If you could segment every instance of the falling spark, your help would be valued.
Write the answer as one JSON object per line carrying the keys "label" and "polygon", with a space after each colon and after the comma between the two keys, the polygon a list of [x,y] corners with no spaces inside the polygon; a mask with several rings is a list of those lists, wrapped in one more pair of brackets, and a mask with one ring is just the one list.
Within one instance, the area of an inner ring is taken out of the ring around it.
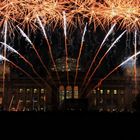
{"label": "falling spark", "polygon": [[46,39],[47,37],[47,36],[43,25],[38,15],[36,17],[39,24],[42,30],[45,37]]}
{"label": "falling spark", "polygon": [[24,38],[25,36],[25,38],[33,47],[33,44],[29,38],[18,25],[17,27],[22,35]]}
{"label": "falling spark", "polygon": [[64,25],[64,34],[66,38],[67,36],[67,24],[66,15],[65,11],[63,11],[63,15]]}
{"label": "falling spark", "polygon": [[0,60],[4,60],[8,62],[21,71],[33,81],[38,85],[41,86],[40,83],[39,83],[35,80],[34,79],[34,78],[20,67],[11,61],[1,55],[0,56]]}
{"label": "falling spark", "polygon": [[37,19],[42,30],[46,41],[49,49],[49,53],[53,64],[56,71],[57,78],[59,82],[59,86],[61,84],[60,77],[58,73],[57,69],[53,56],[52,51],[48,38],[44,27],[39,17],[38,16],[37,14]]}
{"label": "falling spark", "polygon": [[[138,51],[138,52],[127,59],[120,64],[116,67],[103,78],[98,82],[98,84],[92,89],[95,89],[99,87],[105,79],[106,79],[114,72],[119,68],[121,67],[130,61],[132,61],[132,59],[133,59],[139,55],[140,55],[140,51]],[[88,93],[87,97],[89,95]]]}
{"label": "falling spark", "polygon": [[8,110],[11,111],[12,104],[15,96],[13,95],[11,100],[9,106]]}
{"label": "falling spark", "polygon": [[82,51],[83,47],[84,40],[86,31],[87,31],[87,23],[86,23],[82,37],[81,44],[78,57],[76,67],[76,72],[75,76],[74,85],[76,84],[76,81],[78,74],[79,63]]}
{"label": "falling spark", "polygon": [[84,85],[89,74],[93,65],[95,62],[98,55],[104,44],[106,40],[112,32],[114,28],[116,25],[117,24],[114,24],[106,35],[99,48],[96,53],[92,62],[85,76],[83,81],[82,86],[83,88],[83,84]]}
{"label": "falling spark", "polygon": [[[137,59],[135,54],[134,61],[134,74],[135,88],[135,94],[136,96],[137,88],[137,66],[136,59]],[[135,28],[135,31],[134,40],[135,38],[134,43],[134,54],[138,53],[137,52],[137,30]]]}
{"label": "falling spark", "polygon": [[6,60],[5,61],[9,62],[9,60],[1,55],[0,56],[0,61]]}
{"label": "falling spark", "polygon": [[103,56],[100,60],[98,64],[95,68],[88,80],[85,86],[85,90],[86,88],[94,75],[97,70],[106,56],[114,46],[126,32],[126,29],[122,34],[121,32],[121,36],[120,34],[118,38],[117,36],[117,38],[112,44]]}
{"label": "falling spark", "polygon": [[68,61],[68,55],[67,42],[67,23],[66,14],[64,10],[63,13],[63,19],[64,25],[63,24],[64,28],[65,44],[65,48],[66,58],[65,57],[66,61],[65,59],[66,63],[65,61],[66,65],[66,71],[68,86],[69,84],[69,73],[68,68],[69,70]]}
{"label": "falling spark", "polygon": [[19,107],[21,102],[22,101],[18,100],[17,107],[16,106],[16,111],[19,111]]}
{"label": "falling spark", "polygon": [[34,45],[29,38],[23,31],[20,27],[17,26],[23,36],[24,37],[25,37],[28,42],[32,45],[32,47],[34,50],[36,54],[42,65],[48,74],[49,75],[52,77],[49,71],[42,60],[39,54]]}
{"label": "falling spark", "polygon": [[0,42],[1,44],[5,46],[8,50],[15,53],[19,55],[19,53],[13,48],[7,44],[3,42]]}
{"label": "falling spark", "polygon": [[35,74],[48,86],[49,85],[45,82],[47,81],[44,81],[44,80],[36,71],[31,63],[22,55],[13,48],[7,44],[6,44],[2,42],[0,42],[2,44],[8,49],[12,52],[13,52],[17,54],[30,66]]}
{"label": "falling spark", "polygon": [[85,34],[87,30],[87,23],[86,23],[82,37],[82,44],[84,42]]}
{"label": "falling spark", "polygon": [[[135,37],[134,46],[134,52],[136,55],[137,51],[137,30],[135,30],[135,32],[134,39]],[[137,72],[137,71],[136,68],[137,70],[136,65],[136,59],[137,59],[135,55],[134,60],[134,78],[136,82]]]}
{"label": "falling spark", "polygon": [[[6,59],[2,59],[4,60],[3,69],[3,97],[2,102],[3,102],[5,91],[5,80],[6,66]],[[7,19],[4,24],[4,43],[7,43]],[[4,48],[3,54],[4,52],[4,57],[6,57],[6,48]]]}

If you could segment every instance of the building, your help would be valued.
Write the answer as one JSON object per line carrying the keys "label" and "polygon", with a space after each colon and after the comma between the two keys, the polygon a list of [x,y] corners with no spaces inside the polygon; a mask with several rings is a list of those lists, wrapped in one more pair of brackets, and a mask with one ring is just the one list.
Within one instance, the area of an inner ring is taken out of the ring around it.
{"label": "building", "polygon": [[115,111],[120,112],[126,111],[130,112],[131,110],[133,113],[134,109],[132,108],[132,104],[135,99],[136,95],[139,94],[140,90],[140,77],[139,73],[140,69],[138,67],[137,70],[137,81],[135,81],[134,76],[133,69],[127,68],[126,68],[123,76],[116,75],[112,75],[105,80],[101,86],[97,89],[90,90],[88,97],[90,105],[89,104],[89,109],[92,110],[107,111],[111,112]]}
{"label": "building", "polygon": [[[2,87],[0,88],[1,92],[1,98],[0,98],[3,102],[3,106],[5,110],[10,111],[58,111],[56,110],[65,111],[104,111],[111,112],[115,111],[119,112],[128,111],[133,111],[132,103],[135,99],[135,97],[138,93],[140,91],[139,87],[140,81],[139,68],[137,68],[137,89],[135,83],[132,69],[125,69],[124,75],[122,76],[114,74],[107,78],[98,89],[93,89],[94,86],[100,78],[98,77],[94,78],[91,82],[88,88],[82,96],[82,91],[80,90],[83,77],[85,74],[81,69],[83,68],[79,68],[79,75],[75,86],[73,82],[75,74],[75,69],[76,61],[73,59],[69,59],[69,65],[73,65],[69,71],[70,82],[67,85],[66,72],[64,68],[61,72],[61,67],[59,70],[59,74],[61,81],[62,81],[60,85],[56,76],[56,72],[53,68],[52,73],[55,85],[51,85],[48,83],[49,81],[46,76],[44,79],[48,84],[47,87],[41,80],[34,76],[34,80],[38,81],[40,84],[39,86],[30,79],[25,76],[19,77],[17,73],[7,65],[7,68],[5,84],[5,92],[3,100],[2,99]],[[62,65],[58,63],[60,67],[65,63],[65,59],[59,59],[59,61]],[[2,69],[1,74],[0,81],[2,86]],[[3,67],[1,64],[1,69]]]}
{"label": "building", "polygon": [[5,81],[3,81],[3,67],[4,67],[2,63],[0,65],[0,107],[4,106],[2,105],[3,103],[6,104],[5,100],[9,99],[8,98],[8,94],[4,94],[6,93],[9,93],[10,91],[10,67],[8,63],[6,64],[5,71]]}

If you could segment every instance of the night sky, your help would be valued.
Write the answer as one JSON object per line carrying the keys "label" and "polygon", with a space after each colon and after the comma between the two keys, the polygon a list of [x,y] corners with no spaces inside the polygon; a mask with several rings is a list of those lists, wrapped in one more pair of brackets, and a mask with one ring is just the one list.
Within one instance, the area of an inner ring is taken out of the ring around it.
{"label": "night sky", "polygon": [[[95,77],[102,77],[109,73],[112,69],[134,53],[133,41],[134,39],[133,33],[125,33],[121,39],[117,42],[115,46],[108,54],[105,58],[95,74]],[[98,27],[95,32],[94,29],[94,25],[92,24],[87,26],[87,31],[85,35],[84,44],[81,57],[80,60],[80,64],[84,72],[88,72],[87,71],[96,53],[106,34],[109,30],[111,28],[107,27],[105,31],[100,28],[102,27]],[[13,47],[32,63],[34,67],[37,71],[42,77],[47,76],[47,74],[36,55],[32,47],[26,40],[19,32],[20,31],[15,31],[14,33],[14,37],[8,37],[8,39],[7,44],[11,45]],[[65,57],[64,37],[63,28],[58,26],[54,29],[52,28],[53,24],[50,26],[46,26],[45,29],[48,36],[49,42],[51,46],[54,59],[56,60],[58,58]],[[52,66],[52,62],[49,53],[48,47],[42,32],[40,28],[34,32],[30,31],[30,32],[25,29],[24,31],[28,36],[34,44],[42,59],[49,70]],[[77,59],[80,47],[81,41],[82,36],[84,28],[84,25],[81,27],[77,25],[77,27],[73,27],[70,29],[68,29],[68,40],[67,38],[68,55],[69,57]],[[118,30],[116,26],[113,32],[108,38],[98,56],[96,62],[93,67],[92,70],[93,71],[95,67],[98,63],[103,55],[105,53],[112,43],[124,30]],[[11,60],[32,75],[35,76],[29,66],[16,54],[12,53],[9,51],[7,54],[7,58]],[[13,67],[12,72],[18,72],[19,77],[21,77],[26,76],[21,72],[20,72]],[[123,68],[121,68],[116,71],[116,74],[123,75]],[[140,44],[139,37],[138,39],[138,40]],[[2,35],[1,38],[3,40]]]}

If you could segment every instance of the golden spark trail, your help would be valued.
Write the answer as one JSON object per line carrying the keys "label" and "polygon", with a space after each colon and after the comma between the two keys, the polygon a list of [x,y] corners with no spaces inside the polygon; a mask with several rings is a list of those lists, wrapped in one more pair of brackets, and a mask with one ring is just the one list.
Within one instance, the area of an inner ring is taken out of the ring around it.
{"label": "golden spark trail", "polygon": [[90,72],[92,67],[95,62],[97,57],[105,42],[108,37],[112,32],[116,24],[114,24],[106,35],[100,46],[95,55],[93,61],[92,61],[90,66],[85,76],[81,87],[83,87]]}
{"label": "golden spark trail", "polygon": [[76,83],[76,82],[78,74],[79,63],[82,51],[83,47],[84,40],[85,34],[87,30],[87,23],[86,23],[82,37],[81,44],[78,57],[77,59],[76,70],[74,82],[74,86]]}
{"label": "golden spark trail", "polygon": [[19,110],[20,100],[18,100],[17,107],[16,106],[16,111],[18,111]]}
{"label": "golden spark trail", "polygon": [[13,95],[11,100],[9,106],[8,110],[10,111],[13,101],[13,100],[15,96],[16,95]]}
{"label": "golden spark trail", "polygon": [[[106,79],[114,72],[119,68],[125,64],[133,59],[139,55],[140,55],[140,51],[138,52],[127,59],[120,64],[111,71],[103,78],[98,82],[98,84],[92,89],[95,89],[99,87],[105,79]],[[87,96],[88,96],[88,95],[87,94]]]}
{"label": "golden spark trail", "polygon": [[85,86],[85,89],[82,91],[84,92],[91,80],[97,70],[106,56],[114,46],[124,34],[126,31],[126,29],[121,35],[120,34],[118,38],[117,36],[117,38],[112,44],[103,56],[100,60],[98,64],[95,68],[88,80]]}
{"label": "golden spark trail", "polygon": [[[2,105],[3,103],[5,92],[5,80],[6,66],[6,61],[4,58],[4,60],[3,63],[4,61],[3,66],[3,90],[2,94],[3,92],[2,97]],[[7,43],[7,21],[5,21],[4,26],[4,43]],[[6,47],[4,47],[3,52],[4,57],[6,57]]]}
{"label": "golden spark trail", "polygon": [[[137,30],[135,30],[134,40],[135,38],[134,43],[134,53],[136,54],[137,52]],[[136,63],[136,59],[137,59],[135,54],[134,61],[134,79],[136,82],[137,72]]]}
{"label": "golden spark trail", "polygon": [[35,83],[40,86],[41,86],[40,83],[39,83],[35,80],[34,79],[34,78],[20,67],[13,62],[9,60],[5,57],[4,58],[1,54],[0,56],[0,59],[3,60],[4,60],[8,62],[14,66],[21,71],[27,76]]}
{"label": "golden spark trail", "polygon": [[2,42],[0,42],[2,44],[8,49],[12,51],[10,52],[13,52],[20,56],[32,69],[32,71],[45,83],[48,87],[48,85],[44,79],[38,74],[31,63],[22,55],[13,48],[7,44],[6,44]]}
{"label": "golden spark trail", "polygon": [[63,11],[63,15],[64,29],[64,33],[65,41],[64,39],[65,43],[64,46],[65,44],[65,52],[66,56],[65,60],[66,62],[65,61],[66,65],[66,69],[67,81],[67,82],[69,86],[69,73],[68,68],[69,70],[68,61],[68,55],[67,42],[67,26],[66,15],[65,11]]}
{"label": "golden spark trail", "polygon": [[46,33],[42,23],[37,14],[37,19],[42,30],[46,41],[49,49],[49,53],[53,64],[56,71],[57,78],[59,82],[59,86],[61,84],[60,77],[58,73],[57,69],[53,56],[51,47]]}
{"label": "golden spark trail", "polygon": [[136,96],[137,88],[137,65],[136,61],[137,57],[136,58],[137,48],[137,30],[135,28],[135,30],[134,34],[135,32],[134,37],[134,55],[135,53],[134,62],[134,74],[135,88],[135,94]]}
{"label": "golden spark trail", "polygon": [[48,69],[47,68],[41,58],[39,54],[34,45],[28,37],[22,30],[21,28],[17,26],[24,38],[25,37],[26,38],[29,43],[30,43],[36,54],[42,65],[48,74],[50,76],[51,76],[51,79],[52,77]]}

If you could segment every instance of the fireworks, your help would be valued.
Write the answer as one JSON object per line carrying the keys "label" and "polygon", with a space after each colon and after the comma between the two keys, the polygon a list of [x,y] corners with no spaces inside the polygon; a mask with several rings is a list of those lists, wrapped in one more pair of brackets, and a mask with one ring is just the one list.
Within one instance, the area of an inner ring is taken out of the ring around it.
{"label": "fireworks", "polygon": [[46,25],[53,23],[55,23],[54,27],[57,25],[62,25],[63,23],[63,11],[66,11],[66,13],[68,25],[76,25],[78,21],[79,25],[85,24],[84,23],[85,19],[88,20],[89,24],[94,23],[95,27],[93,28],[97,29],[95,28],[100,25],[101,27],[105,28],[105,26],[115,22],[118,23],[120,28],[127,29],[131,31],[135,28],[140,28],[140,1],[138,0],[104,0],[104,2],[96,2],[96,0],[1,0],[0,7],[0,26],[3,26],[5,21],[8,21],[8,24],[10,29],[14,29],[16,24],[24,28],[26,27],[29,29],[34,31],[38,26],[36,19],[37,14],[39,16],[43,24]]}
{"label": "fireworks", "polygon": [[[34,45],[27,35],[24,33],[24,29],[27,29],[27,31],[36,31],[36,29],[41,29],[46,40],[49,49],[49,53],[54,66],[55,66],[55,62],[53,56],[51,45],[49,43],[49,39],[45,30],[45,25],[53,28],[58,27],[63,27],[64,29],[65,44],[66,58],[66,64],[67,78],[69,82],[68,62],[67,64],[69,52],[68,54],[67,41],[68,37],[67,36],[69,32],[68,31],[71,26],[79,26],[83,27],[86,24],[84,32],[82,37],[76,69],[75,79],[74,83],[76,83],[77,76],[78,72],[78,67],[82,49],[83,47],[84,38],[87,26],[87,25],[94,24],[94,31],[99,26],[105,30],[107,26],[112,26],[111,30],[108,33],[103,41],[96,54],[86,75],[83,83],[87,82],[86,81],[92,66],[94,63],[99,52],[107,38],[113,31],[114,27],[129,31],[135,31],[140,29],[140,1],[138,0],[97,0],[82,0],[0,0],[0,23],[1,29],[4,29],[6,23],[7,29],[5,29],[5,33],[9,34],[14,32],[15,29],[20,32],[30,45],[31,45],[47,73],[50,75],[49,71],[42,60]],[[88,81],[87,86],[90,81],[95,72],[93,72]],[[57,74],[58,79],[60,79],[58,73]],[[5,38],[8,35],[4,34]],[[10,50],[14,51],[11,47]],[[102,58],[99,63],[102,62]],[[6,40],[4,43],[6,44]],[[136,50],[135,53],[136,55]],[[95,70],[96,72],[96,67]]]}

